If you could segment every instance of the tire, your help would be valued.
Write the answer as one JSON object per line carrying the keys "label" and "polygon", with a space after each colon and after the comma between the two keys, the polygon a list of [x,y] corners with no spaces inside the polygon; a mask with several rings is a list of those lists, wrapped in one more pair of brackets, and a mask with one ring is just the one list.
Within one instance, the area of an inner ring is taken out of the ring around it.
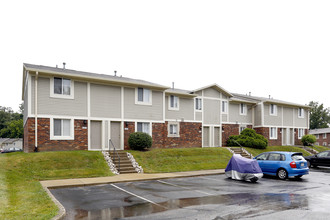
{"label": "tire", "polygon": [[278,170],[277,173],[277,177],[282,180],[284,180],[288,178],[288,174],[286,170],[282,168]]}
{"label": "tire", "polygon": [[256,183],[258,180],[258,178],[256,177],[254,177],[249,180],[253,183]]}

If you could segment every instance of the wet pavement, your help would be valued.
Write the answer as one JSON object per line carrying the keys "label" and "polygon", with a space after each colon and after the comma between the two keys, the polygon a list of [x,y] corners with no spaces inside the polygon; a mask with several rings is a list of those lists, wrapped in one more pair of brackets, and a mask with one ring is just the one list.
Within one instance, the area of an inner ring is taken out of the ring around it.
{"label": "wet pavement", "polygon": [[272,177],[266,177],[261,179],[256,183],[238,181],[227,179],[225,175],[216,175],[169,179],[108,184],[79,187],[51,189],[50,191],[66,209],[66,215],[64,219],[267,219],[288,219],[292,218],[305,219],[329,219],[330,213],[330,169],[326,168],[310,169],[310,174],[298,180],[292,179],[282,181]]}

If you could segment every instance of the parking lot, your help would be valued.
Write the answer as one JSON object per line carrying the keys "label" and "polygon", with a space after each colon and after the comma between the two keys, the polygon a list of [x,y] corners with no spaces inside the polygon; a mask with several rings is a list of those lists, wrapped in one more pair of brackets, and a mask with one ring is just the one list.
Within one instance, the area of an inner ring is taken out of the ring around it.
{"label": "parking lot", "polygon": [[254,183],[231,180],[224,175],[216,175],[134,182],[130,182],[79,187],[51,189],[51,193],[60,201],[65,208],[67,213],[65,219],[267,219],[288,219],[293,217],[300,219],[329,219],[330,211],[330,169],[326,168],[310,169],[310,173],[299,180],[293,179],[282,181],[272,177],[265,177]]}

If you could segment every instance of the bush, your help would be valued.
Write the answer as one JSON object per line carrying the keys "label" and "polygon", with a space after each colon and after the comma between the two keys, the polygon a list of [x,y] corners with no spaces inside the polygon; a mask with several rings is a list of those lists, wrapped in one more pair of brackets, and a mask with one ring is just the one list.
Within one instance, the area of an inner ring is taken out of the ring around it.
{"label": "bush", "polygon": [[227,141],[227,146],[239,146],[255,148],[260,149],[266,149],[266,148],[268,144],[268,140],[263,136],[259,134],[257,134],[255,130],[248,128],[247,128],[243,130],[240,135],[236,135],[230,136],[228,140]]}
{"label": "bush", "polygon": [[145,149],[146,148],[150,148],[152,145],[152,138],[149,134],[142,132],[133,132],[135,133],[131,133],[128,140],[129,147],[133,150],[139,150],[141,151]]}
{"label": "bush", "polygon": [[301,140],[302,140],[303,145],[305,146],[309,146],[315,143],[316,141],[316,137],[314,135],[308,134],[309,135],[304,135]]}

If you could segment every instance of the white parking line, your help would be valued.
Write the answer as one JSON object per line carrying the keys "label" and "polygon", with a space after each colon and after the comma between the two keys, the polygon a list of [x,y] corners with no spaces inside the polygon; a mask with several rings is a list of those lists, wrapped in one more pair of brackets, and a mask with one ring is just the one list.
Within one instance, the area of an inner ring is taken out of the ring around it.
{"label": "white parking line", "polygon": [[128,191],[113,184],[109,184],[112,186],[122,191],[134,196],[139,198],[143,200],[158,206],[164,207],[152,201],[140,196],[135,194]]}
{"label": "white parking line", "polygon": [[157,180],[158,182],[169,185],[177,187],[186,189],[195,191],[203,194],[209,195],[213,195],[215,194],[211,194],[203,191],[197,190],[191,189],[193,188],[185,187],[178,185],[166,182],[161,180]]}
{"label": "white parking line", "polygon": [[199,178],[210,180],[213,180],[219,182],[223,182],[223,179],[220,180],[211,178],[205,177],[200,176]]}

